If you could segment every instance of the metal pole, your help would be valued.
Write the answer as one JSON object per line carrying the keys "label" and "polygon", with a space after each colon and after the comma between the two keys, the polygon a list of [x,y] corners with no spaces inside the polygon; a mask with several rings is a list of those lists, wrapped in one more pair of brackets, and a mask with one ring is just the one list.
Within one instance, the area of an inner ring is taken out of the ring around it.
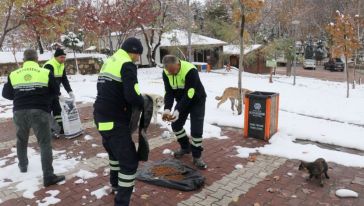
{"label": "metal pole", "polygon": [[296,83],[296,64],[297,58],[296,43],[296,34],[297,26],[299,23],[300,22],[296,20],[292,22],[295,26],[294,31],[294,39],[293,37],[294,41],[294,60],[293,75],[294,76],[293,80],[293,84],[295,87]]}

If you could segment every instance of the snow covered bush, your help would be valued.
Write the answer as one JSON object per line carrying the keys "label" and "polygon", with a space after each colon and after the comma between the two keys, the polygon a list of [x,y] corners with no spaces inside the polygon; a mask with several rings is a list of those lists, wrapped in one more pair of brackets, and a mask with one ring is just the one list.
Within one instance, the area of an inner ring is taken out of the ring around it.
{"label": "snow covered bush", "polygon": [[79,73],[79,69],[77,60],[76,55],[76,51],[82,51],[84,45],[83,38],[83,34],[84,33],[80,32],[77,34],[76,34],[73,32],[68,32],[67,34],[63,35],[61,35],[61,40],[63,45],[67,48],[71,49],[73,52],[74,53],[75,65],[77,72],[78,75]]}

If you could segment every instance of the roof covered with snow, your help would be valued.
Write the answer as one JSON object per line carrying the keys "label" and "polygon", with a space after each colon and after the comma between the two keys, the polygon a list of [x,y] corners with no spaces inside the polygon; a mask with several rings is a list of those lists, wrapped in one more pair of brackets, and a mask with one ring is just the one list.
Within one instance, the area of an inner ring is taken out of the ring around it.
{"label": "roof covered with snow", "polygon": [[[223,46],[223,52],[224,54],[233,55],[240,55],[240,46],[238,45],[225,45],[227,46]],[[260,44],[252,44],[254,45],[246,46],[244,49],[244,54],[247,54],[257,49],[262,47],[262,45]]]}
{"label": "roof covered with snow", "polygon": [[[188,45],[188,32],[184,30],[178,30],[176,29],[162,34],[161,47],[186,46]],[[223,41],[209,37],[201,35],[194,33],[192,33],[191,38],[191,42],[192,46],[202,46],[213,45],[217,46],[226,45],[227,43]]]}
{"label": "roof covered with snow", "polygon": [[[16,62],[14,56],[12,52],[0,52],[0,63],[14,63]],[[79,58],[98,58],[105,59],[106,57],[106,55],[102,54],[98,54],[76,53],[76,57]],[[39,54],[39,61],[44,61],[48,60],[53,57],[54,52],[48,51],[43,54]],[[23,62],[23,52],[16,52],[16,58],[17,62]],[[74,58],[74,54],[72,53],[67,53],[66,59],[72,59]]]}

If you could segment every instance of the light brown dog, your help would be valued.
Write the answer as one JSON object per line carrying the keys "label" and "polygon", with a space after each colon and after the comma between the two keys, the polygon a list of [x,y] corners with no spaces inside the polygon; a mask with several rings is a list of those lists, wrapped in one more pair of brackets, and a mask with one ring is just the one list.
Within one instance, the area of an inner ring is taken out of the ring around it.
{"label": "light brown dog", "polygon": [[[217,96],[214,98],[219,101],[217,105],[217,108],[220,108],[218,107],[229,99],[231,102],[231,107],[232,111],[234,111],[234,107],[238,108],[237,107],[236,105],[235,107],[235,103],[238,99],[239,93],[239,89],[234,87],[229,87],[225,89],[222,96],[221,97]],[[245,94],[247,94],[251,92],[250,90],[242,88],[241,90],[242,94],[242,98],[244,98]]]}

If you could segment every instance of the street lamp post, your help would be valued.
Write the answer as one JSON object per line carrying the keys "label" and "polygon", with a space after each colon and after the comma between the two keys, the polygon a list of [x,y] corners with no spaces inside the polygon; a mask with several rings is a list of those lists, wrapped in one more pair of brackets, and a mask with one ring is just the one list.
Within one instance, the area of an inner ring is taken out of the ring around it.
{"label": "street lamp post", "polygon": [[301,21],[295,20],[291,22],[293,23],[291,24],[295,25],[294,32],[294,60],[293,75],[294,76],[293,81],[293,85],[296,85],[296,66],[297,58],[296,43],[296,37],[297,27],[300,22]]}

